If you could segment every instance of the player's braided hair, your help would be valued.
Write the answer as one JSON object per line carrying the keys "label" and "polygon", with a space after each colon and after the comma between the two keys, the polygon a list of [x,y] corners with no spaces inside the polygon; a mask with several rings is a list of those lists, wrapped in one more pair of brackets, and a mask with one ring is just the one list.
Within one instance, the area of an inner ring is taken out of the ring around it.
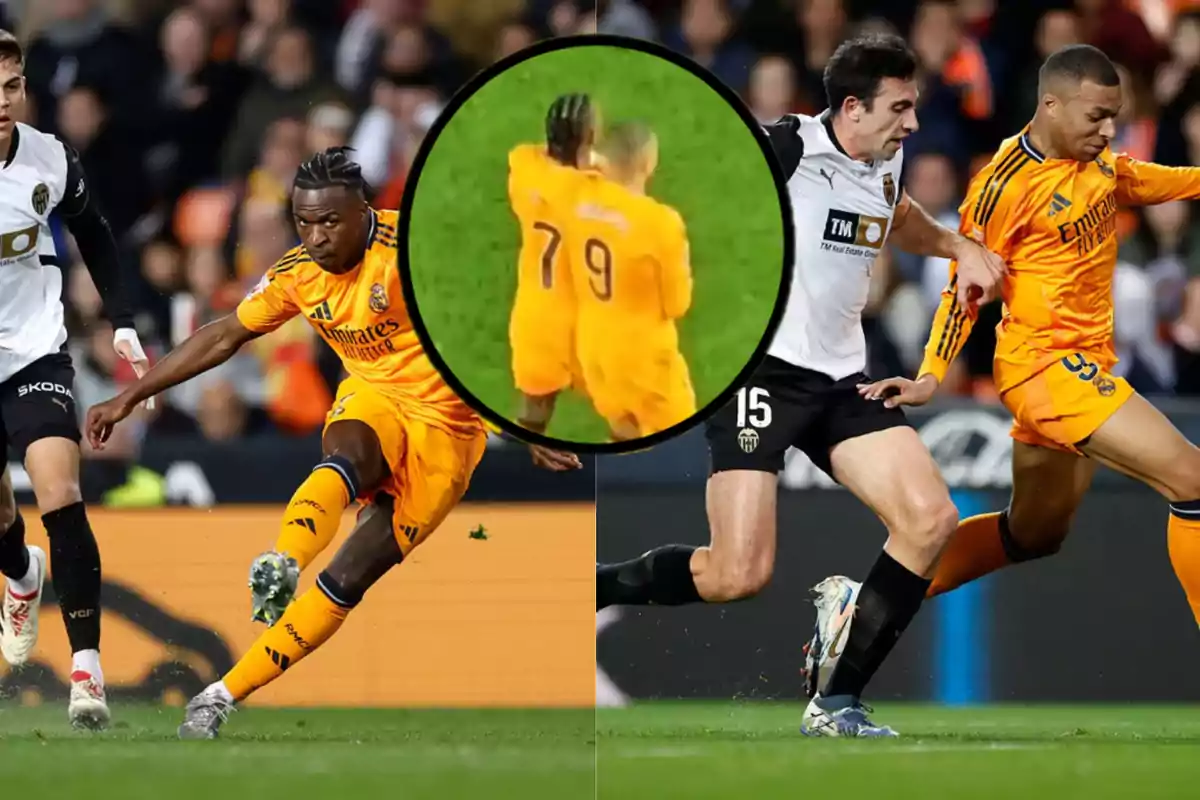
{"label": "player's braided hair", "polygon": [[593,108],[590,96],[581,92],[558,97],[551,105],[546,116],[546,136],[549,155],[561,163],[574,165],[580,147],[586,143],[593,126]]}
{"label": "player's braided hair", "polygon": [[327,149],[314,155],[299,166],[294,181],[294,187],[298,189],[316,190],[339,186],[350,188],[366,194],[369,188],[362,174],[361,166],[347,155],[353,152],[353,148],[340,146]]}

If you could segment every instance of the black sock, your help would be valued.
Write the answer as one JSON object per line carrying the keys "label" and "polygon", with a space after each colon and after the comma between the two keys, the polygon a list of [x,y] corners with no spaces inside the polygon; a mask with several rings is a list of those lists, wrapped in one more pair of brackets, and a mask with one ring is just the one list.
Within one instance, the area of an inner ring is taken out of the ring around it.
{"label": "black sock", "polygon": [[25,528],[23,519],[18,511],[13,523],[0,536],[0,574],[13,580],[19,580],[25,577],[29,569],[30,559],[24,536]]}
{"label": "black sock", "polygon": [[860,589],[849,634],[840,658],[823,695],[827,697],[847,695],[857,698],[882,664],[921,606],[931,581],[912,573],[884,551],[880,555]]}
{"label": "black sock", "polygon": [[668,545],[651,551],[639,558],[624,563],[597,566],[597,610],[612,605],[657,605],[672,606],[698,602],[702,600],[697,590],[690,568],[690,559],[696,548],[684,545]]}
{"label": "black sock", "polygon": [[84,504],[79,502],[46,514],[42,517],[49,539],[52,580],[73,654],[82,650],[98,650],[100,641],[101,591],[101,562],[97,544],[86,515]]}

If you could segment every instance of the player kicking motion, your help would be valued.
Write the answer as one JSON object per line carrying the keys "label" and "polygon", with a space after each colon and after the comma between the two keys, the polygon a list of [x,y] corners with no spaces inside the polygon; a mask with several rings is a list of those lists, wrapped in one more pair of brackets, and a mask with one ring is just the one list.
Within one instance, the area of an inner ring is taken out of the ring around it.
{"label": "player kicking motion", "polygon": [[623,123],[608,130],[601,145],[605,173],[584,172],[568,212],[566,246],[578,309],[576,348],[584,381],[595,410],[607,421],[613,440],[631,440],[662,431],[691,417],[696,411],[696,401],[687,365],[679,349],[676,321],[686,315],[692,300],[692,278],[685,224],[676,210],[646,195],[646,187],[658,164],[658,141],[652,130],[640,123]]}
{"label": "player kicking motion", "polygon": [[796,446],[878,514],[890,536],[858,595],[858,617],[827,692],[810,702],[801,729],[811,735],[846,736],[895,735],[891,729],[873,724],[859,699],[866,685],[920,607],[941,550],[957,526],[958,514],[931,456],[898,408],[888,408],[860,397],[855,387],[867,381],[861,313],[867,299],[870,267],[886,240],[906,251],[959,259],[958,298],[964,307],[978,293],[985,298],[999,281],[1004,264],[981,246],[937,224],[899,188],[903,139],[917,128],[915,59],[901,38],[888,36],[855,39],[842,44],[826,66],[824,80],[830,110],[818,117],[787,116],[767,130],[788,182],[793,208],[797,250],[794,279],[784,318],[763,365],[731,403],[706,426],[713,466],[706,493],[712,544],[701,548],[677,545],[658,548],[633,561],[597,568],[598,605],[724,602],[752,596],[768,582],[775,558],[777,476],[789,446]]}
{"label": "player kicking motion", "polygon": [[[1109,373],[1117,361],[1113,340],[1112,284],[1117,255],[1116,214],[1119,207],[1200,198],[1200,168],[1172,168],[1137,161],[1109,150],[1122,98],[1118,73],[1104,52],[1079,44],[1051,54],[1039,71],[1039,107],[1026,130],[1004,142],[989,164],[972,181],[960,210],[962,231],[1003,256],[1010,266],[1002,291],[1005,308],[998,330],[993,373],[1001,401],[1013,416],[1013,491],[1007,509],[962,520],[940,562],[929,595],[944,593],[1002,567],[1051,555],[1058,551],[1099,462],[1141,481],[1161,493],[1171,504],[1167,530],[1170,559],[1196,619],[1200,623],[1200,451],[1124,380]],[[861,396],[889,409],[928,402],[970,333],[976,310],[959,304],[953,288],[962,275],[952,263],[950,285],[944,293],[916,380],[893,378],[860,386]],[[820,682],[829,662],[826,643],[838,629],[835,610],[818,598],[818,631],[809,646],[810,687]],[[839,575],[826,581],[825,597],[854,593],[858,584]],[[853,638],[860,617],[849,628]]]}
{"label": "player kicking motion", "polygon": [[546,144],[520,144],[509,153],[509,202],[522,230],[517,289],[509,325],[514,382],[523,399],[517,420],[525,429],[544,434],[554,409],[558,394],[571,387],[582,388],[575,353],[576,305],[563,242],[565,227],[564,215],[582,175],[594,162],[593,146],[596,138],[597,112],[588,94],[569,94],[555,99],[546,115]]}
{"label": "player kicking motion", "polygon": [[[228,674],[191,700],[178,733],[182,738],[213,738],[233,707],[320,646],[334,634],[367,590],[436,529],[462,496],[486,445],[486,430],[480,419],[450,390],[423,353],[403,303],[397,263],[396,212],[374,210],[367,204],[361,170],[340,147],[318,154],[298,169],[292,201],[292,213],[303,243],[283,257],[232,314],[199,330],[121,395],[88,410],[88,437],[98,448],[139,402],[225,362],[244,344],[302,313],[338,354],[350,375],[340,386],[323,433],[323,458],[297,491],[286,510],[275,549],[259,558],[250,572],[255,617],[272,624]],[[345,509],[357,498],[367,505],[357,525],[312,588],[289,605],[299,572],[333,540]],[[576,457],[534,447],[535,461],[554,470],[579,467]]]}
{"label": "player kicking motion", "polygon": [[[25,464],[49,541],[52,578],[72,652],[68,714],[73,727],[100,729],[110,722],[99,655],[101,607],[101,562],[96,540],[89,524],[79,487],[80,435],[73,395],[74,368],[65,348],[67,336],[63,321],[62,274],[47,219],[56,210],[74,237],[82,257],[103,300],[105,312],[114,329],[114,347],[142,373],[146,360],[120,287],[120,263],[111,230],[90,192],[78,155],[56,138],[15,120],[23,117],[26,97],[23,50],[13,35],[0,31],[0,458],[6,454],[9,444]],[[24,665],[35,648],[47,556],[40,548],[24,544],[25,529],[6,468],[0,480],[0,572],[8,578],[0,613],[0,652],[13,667]]]}

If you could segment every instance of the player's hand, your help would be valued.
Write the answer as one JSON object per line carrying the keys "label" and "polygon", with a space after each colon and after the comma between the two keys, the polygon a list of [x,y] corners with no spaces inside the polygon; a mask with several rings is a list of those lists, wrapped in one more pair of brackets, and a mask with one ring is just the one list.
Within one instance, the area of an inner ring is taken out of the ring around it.
{"label": "player's hand", "polygon": [[860,395],[867,400],[882,400],[885,407],[892,408],[903,406],[920,406],[926,404],[933,396],[938,386],[938,381],[934,376],[926,374],[915,380],[899,377],[890,378],[867,384],[860,384],[856,387]]}
{"label": "player's hand", "polygon": [[557,472],[567,471],[582,468],[582,463],[576,454],[559,451],[539,445],[530,444],[529,448],[535,465],[544,469]]}
{"label": "player's hand", "polygon": [[[130,363],[139,379],[143,377],[149,369],[149,362],[135,329],[130,328],[119,328],[114,333],[114,349],[122,358]],[[145,401],[144,408],[153,409],[155,405],[153,396]]]}
{"label": "player's hand", "polygon": [[960,306],[966,308],[972,305],[983,305],[995,298],[999,293],[1003,280],[1007,273],[1007,266],[1001,257],[972,240],[964,238],[956,256],[957,266],[957,293]]}
{"label": "player's hand", "polygon": [[85,432],[92,448],[96,450],[102,450],[105,443],[110,437],[116,424],[127,418],[134,409],[134,404],[127,402],[123,393],[105,402],[95,405],[88,409],[85,422]]}

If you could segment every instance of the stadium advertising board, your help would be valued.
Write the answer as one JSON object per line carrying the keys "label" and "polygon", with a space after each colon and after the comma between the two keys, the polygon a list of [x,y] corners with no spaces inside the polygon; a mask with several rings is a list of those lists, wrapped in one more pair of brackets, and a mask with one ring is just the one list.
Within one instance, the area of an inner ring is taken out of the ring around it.
{"label": "stadium advertising board", "polygon": [[[295,706],[586,707],[594,698],[594,508],[590,503],[548,504],[465,504],[454,511],[435,535],[370,591],[332,643],[253,697],[250,704]],[[225,671],[263,629],[251,621],[246,573],[251,560],[273,543],[280,517],[279,507],[228,506],[215,509],[92,510],[90,515],[104,558],[104,629],[102,647],[110,701],[159,700],[180,704]],[[15,692],[21,702],[65,696],[68,646],[49,582],[38,649],[21,672],[0,673],[0,694]],[[30,543],[47,546],[35,509],[26,509]],[[301,591],[308,588],[340,543],[336,541],[302,578]],[[348,514],[341,536],[348,531],[353,517]]]}

